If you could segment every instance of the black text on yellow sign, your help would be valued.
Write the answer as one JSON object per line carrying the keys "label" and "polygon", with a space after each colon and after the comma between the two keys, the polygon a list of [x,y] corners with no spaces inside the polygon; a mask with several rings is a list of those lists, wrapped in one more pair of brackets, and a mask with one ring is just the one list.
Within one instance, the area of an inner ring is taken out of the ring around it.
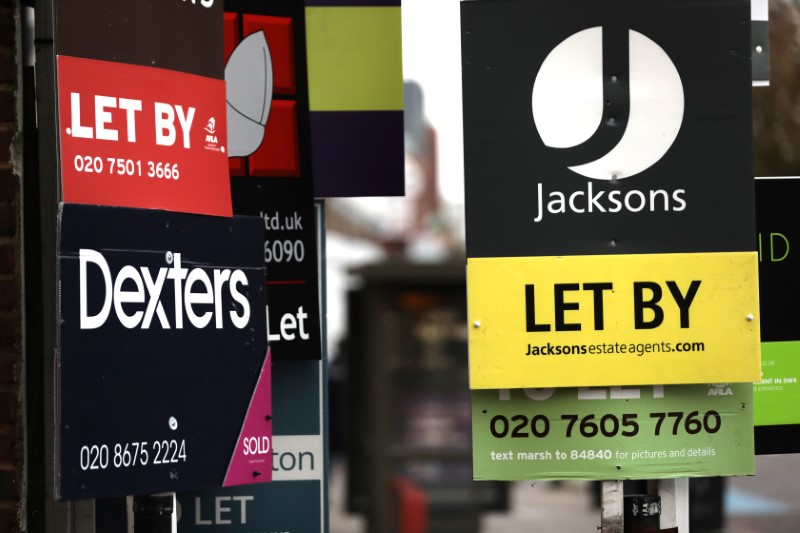
{"label": "black text on yellow sign", "polygon": [[[597,283],[557,283],[552,285],[553,289],[554,328],[548,323],[536,323],[535,284],[525,284],[526,322],[527,332],[564,331],[582,331],[583,325],[579,322],[567,322],[566,311],[579,311],[581,307],[580,300],[567,301],[569,293],[588,291],[592,292],[591,311],[593,318],[592,322],[594,330],[603,330],[605,322],[604,311],[604,293],[614,291],[614,285],[611,281]],[[659,327],[664,322],[665,312],[661,302],[664,292],[660,282],[636,281],[632,283],[633,291],[634,329],[651,329]],[[701,284],[701,280],[691,280],[685,295],[675,281],[667,280],[664,284],[668,289],[678,309],[681,328],[689,328],[689,316],[690,306]]]}
{"label": "black text on yellow sign", "polygon": [[669,254],[468,259],[468,291],[470,330],[470,380],[472,388],[548,387],[757,381],[760,377],[760,338],[758,314],[757,252]]}

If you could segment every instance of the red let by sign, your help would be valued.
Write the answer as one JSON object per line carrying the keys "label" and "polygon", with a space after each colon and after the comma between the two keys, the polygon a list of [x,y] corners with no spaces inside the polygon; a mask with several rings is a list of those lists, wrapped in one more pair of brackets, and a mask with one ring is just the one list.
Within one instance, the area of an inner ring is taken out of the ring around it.
{"label": "red let by sign", "polygon": [[59,127],[63,202],[156,209],[222,216],[232,216],[227,152],[225,81],[170,70],[64,56],[58,56]]}

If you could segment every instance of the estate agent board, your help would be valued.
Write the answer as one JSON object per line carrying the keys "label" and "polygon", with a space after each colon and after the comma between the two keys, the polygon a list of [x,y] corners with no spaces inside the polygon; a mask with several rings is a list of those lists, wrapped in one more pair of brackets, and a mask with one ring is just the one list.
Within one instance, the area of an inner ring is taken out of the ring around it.
{"label": "estate agent board", "polygon": [[471,387],[475,389],[758,381],[760,375],[758,283],[752,168],[750,6],[747,0],[645,2],[572,0],[547,2],[477,0],[461,3],[464,118],[466,218]]}

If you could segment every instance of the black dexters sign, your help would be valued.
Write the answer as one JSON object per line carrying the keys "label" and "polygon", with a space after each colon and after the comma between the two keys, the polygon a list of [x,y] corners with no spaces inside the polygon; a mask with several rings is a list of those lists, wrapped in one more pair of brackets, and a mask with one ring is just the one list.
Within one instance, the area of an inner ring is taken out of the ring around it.
{"label": "black dexters sign", "polygon": [[[264,452],[272,433],[261,407],[269,411],[264,268],[260,244],[264,234],[263,220],[254,217],[233,217],[233,219],[157,211],[64,204],[60,215],[58,269],[59,269],[59,317],[57,434],[59,444],[57,489],[60,499],[100,497],[220,486],[240,483],[232,478],[239,470],[234,452],[242,447],[246,456]],[[261,425],[253,425],[248,417],[252,398],[259,398]]]}

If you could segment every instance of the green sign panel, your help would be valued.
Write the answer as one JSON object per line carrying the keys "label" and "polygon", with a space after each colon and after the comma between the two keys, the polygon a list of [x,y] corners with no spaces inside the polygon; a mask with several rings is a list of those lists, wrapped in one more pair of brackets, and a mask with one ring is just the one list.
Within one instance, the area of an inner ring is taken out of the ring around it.
{"label": "green sign panel", "polygon": [[755,473],[754,461],[752,384],[719,383],[702,385],[479,390],[472,390],[474,478],[480,480],[582,479],[600,480],[751,475]]}
{"label": "green sign panel", "polygon": [[798,381],[800,377],[800,341],[787,341],[783,342],[762,342],[762,380],[754,385],[756,408],[754,416],[756,426],[798,424],[800,420],[800,414],[797,407],[800,403],[800,385]]}

